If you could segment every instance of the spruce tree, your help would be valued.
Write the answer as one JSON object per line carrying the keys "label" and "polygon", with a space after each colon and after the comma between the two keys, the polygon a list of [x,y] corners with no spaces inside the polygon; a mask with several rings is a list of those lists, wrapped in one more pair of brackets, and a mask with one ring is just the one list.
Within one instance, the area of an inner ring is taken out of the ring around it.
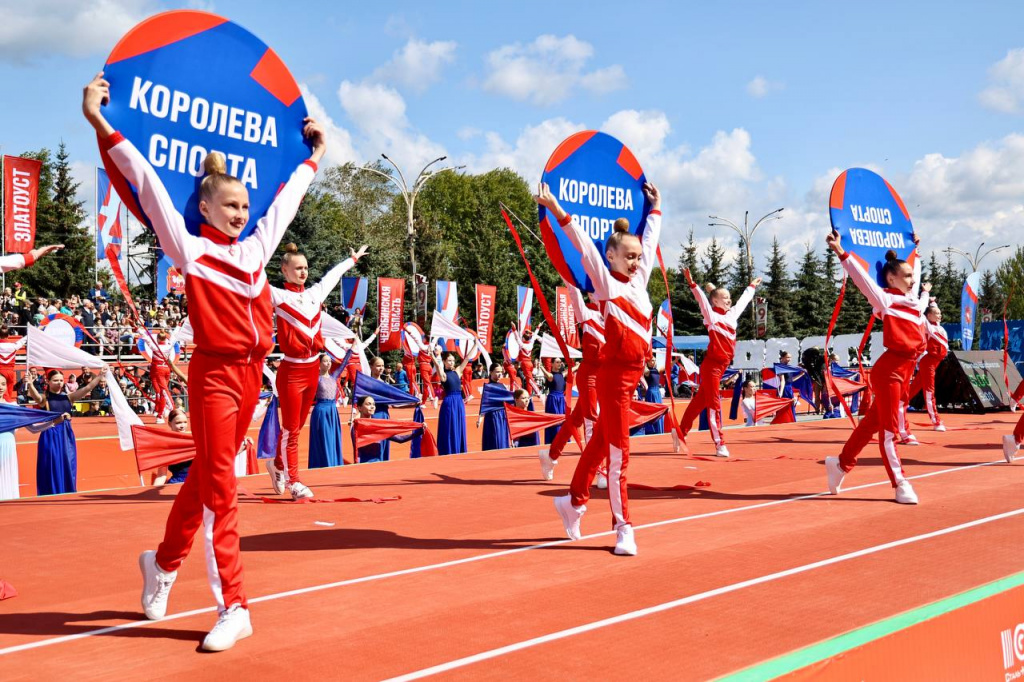
{"label": "spruce tree", "polygon": [[785,258],[777,238],[773,238],[772,249],[765,272],[764,296],[768,301],[767,336],[771,338],[790,337],[794,335],[793,305],[791,287],[785,264]]}
{"label": "spruce tree", "polygon": [[674,285],[672,301],[673,307],[673,317],[676,331],[682,335],[700,335],[704,333],[703,319],[696,301],[686,282],[683,271],[689,269],[695,282],[702,283],[704,279],[698,256],[698,248],[695,241],[692,226],[678,263],[678,276],[670,283]]}
{"label": "spruce tree", "polygon": [[794,327],[796,335],[801,338],[816,335],[822,335],[826,332],[833,301],[823,275],[823,265],[815,250],[808,244],[801,260],[800,267],[795,279],[793,309],[795,322]]}
{"label": "spruce tree", "polygon": [[705,249],[701,261],[703,280],[694,279],[698,284],[703,285],[707,283],[712,283],[717,287],[721,287],[726,285],[726,278],[727,266],[726,257],[724,249],[717,239],[717,237],[713,237],[710,243]]}
{"label": "spruce tree", "polygon": [[990,313],[993,320],[997,319],[1001,316],[1003,296],[999,289],[994,273],[990,270],[986,270],[982,275],[981,279],[978,304],[979,310],[979,319],[985,315]]}
{"label": "spruce tree", "polygon": [[[728,286],[732,293],[734,301],[738,299],[754,277],[747,255],[744,241],[742,237],[738,241],[739,254],[731,270]],[[737,339],[751,339],[755,337],[755,326],[752,314],[746,312],[738,319],[737,332]]]}

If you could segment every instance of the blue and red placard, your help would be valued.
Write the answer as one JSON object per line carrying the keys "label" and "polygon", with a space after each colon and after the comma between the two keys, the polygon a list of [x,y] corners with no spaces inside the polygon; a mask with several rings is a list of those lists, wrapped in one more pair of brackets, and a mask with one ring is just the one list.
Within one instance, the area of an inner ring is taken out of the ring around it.
{"label": "blue and red placard", "polygon": [[841,236],[842,247],[860,260],[870,274],[874,274],[881,286],[888,286],[880,275],[887,251],[892,250],[902,259],[915,267],[918,257],[914,241],[914,231],[910,216],[901,198],[886,180],[872,171],[861,168],[852,168],[841,173],[833,184],[829,202],[831,225]]}
{"label": "blue and red placard", "polygon": [[[624,217],[628,219],[632,233],[641,234],[651,208],[642,191],[645,178],[642,168],[630,150],[616,138],[598,131],[584,131],[570,136],[558,146],[546,164],[542,179],[548,185],[564,210],[575,217],[597,246],[603,257],[606,243],[616,219]],[[542,235],[548,255],[559,274],[570,284],[586,292],[593,292],[593,287],[582,266],[581,256],[552,215],[541,205],[539,212]]]}
{"label": "blue and red placard", "polygon": [[979,272],[973,272],[965,278],[961,299],[961,338],[962,350],[968,351],[972,350],[976,320],[981,276]]}
{"label": "blue and red placard", "polygon": [[[198,209],[198,191],[205,154],[214,150],[226,155],[228,173],[239,178],[250,194],[250,219],[242,236],[249,234],[270,206],[279,189],[310,151],[302,135],[303,120],[308,114],[298,85],[277,54],[244,28],[212,13],[189,10],[176,10],[155,15],[132,28],[115,47],[104,66],[104,77],[111,83],[111,99],[103,112],[113,127],[134,144],[153,166],[192,233],[197,233],[202,219]],[[120,197],[136,217],[148,224],[136,194],[103,151],[103,162]]]}
{"label": "blue and red placard", "polygon": [[362,277],[342,277],[342,308],[351,316],[362,316],[366,306],[368,294],[368,278]]}

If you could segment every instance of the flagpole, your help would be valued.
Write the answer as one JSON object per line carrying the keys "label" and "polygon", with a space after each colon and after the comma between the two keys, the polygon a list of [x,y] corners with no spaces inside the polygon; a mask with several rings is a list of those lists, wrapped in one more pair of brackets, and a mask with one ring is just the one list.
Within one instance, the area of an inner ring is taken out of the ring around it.
{"label": "flagpole", "polygon": [[[6,257],[6,237],[7,231],[5,197],[6,191],[5,180],[5,164],[2,145],[0,145],[0,215],[3,229],[2,244],[0,244],[0,253]],[[0,287],[6,290],[6,273],[0,273]]]}
{"label": "flagpole", "polygon": [[98,222],[100,207],[98,189],[98,168],[94,166],[94,205],[95,209],[94,218],[94,245],[95,249],[94,260],[94,283],[98,281],[99,247],[100,243],[99,226]]}

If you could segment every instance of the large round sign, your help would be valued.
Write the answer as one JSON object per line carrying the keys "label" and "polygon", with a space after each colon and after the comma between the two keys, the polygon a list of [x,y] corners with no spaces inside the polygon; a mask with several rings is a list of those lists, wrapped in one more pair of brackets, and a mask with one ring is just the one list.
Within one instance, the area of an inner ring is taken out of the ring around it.
{"label": "large round sign", "polygon": [[56,313],[45,316],[39,325],[42,331],[57,338],[65,345],[70,346],[81,347],[85,337],[85,330],[82,324],[75,318],[61,313]]}
{"label": "large round sign", "polygon": [[521,347],[517,339],[514,331],[510,330],[506,335],[505,341],[502,349],[505,362],[510,364],[514,361],[517,361],[521,350]]}
{"label": "large round sign", "polygon": [[[208,151],[220,151],[226,156],[228,173],[238,178],[250,193],[250,219],[242,237],[252,231],[296,166],[309,156],[309,148],[302,136],[303,120],[308,114],[298,85],[278,55],[247,30],[219,16],[202,11],[178,10],[158,14],[140,23],[121,39],[108,58],[103,73],[111,85],[111,99],[104,112],[111,125],[133,143],[153,166],[192,233],[197,233],[202,218],[198,210],[198,188],[203,173],[202,162]],[[137,218],[147,223],[134,191],[103,151],[103,162],[121,198]]]}
{"label": "large round sign", "polygon": [[829,205],[832,228],[840,234],[843,248],[859,258],[869,272],[874,275],[881,286],[887,286],[881,275],[886,252],[892,250],[902,259],[916,267],[918,256],[914,241],[914,232],[909,213],[899,195],[885,179],[870,170],[859,168],[851,168],[840,174],[832,187]]}
{"label": "large round sign", "polygon": [[[642,168],[628,148],[613,136],[596,131],[584,131],[571,136],[560,144],[546,164],[542,179],[548,185],[564,210],[573,215],[598,248],[604,259],[605,246],[615,220],[624,217],[628,219],[632,233],[641,234],[651,208],[642,191],[645,178]],[[539,209],[541,229],[547,252],[558,273],[569,283],[584,291],[593,292],[593,287],[582,266],[581,255],[552,215],[542,205]]]}

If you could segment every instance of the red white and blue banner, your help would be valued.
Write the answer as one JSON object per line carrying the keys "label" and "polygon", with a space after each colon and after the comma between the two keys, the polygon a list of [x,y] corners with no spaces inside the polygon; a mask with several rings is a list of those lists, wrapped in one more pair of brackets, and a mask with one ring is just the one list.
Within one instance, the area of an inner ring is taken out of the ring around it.
{"label": "red white and blue banner", "polygon": [[977,313],[978,301],[978,294],[980,290],[980,284],[981,274],[973,271],[966,279],[963,287],[961,299],[961,344],[964,351],[972,350]]}
{"label": "red white and blue banner", "polygon": [[436,296],[435,303],[435,310],[439,312],[446,319],[457,324],[459,320],[458,309],[457,282],[441,280],[435,280],[435,287]]}
{"label": "red white and blue banner", "polygon": [[567,287],[556,287],[555,320],[557,324],[557,332],[568,346],[579,349],[580,345],[574,313],[572,309]]}
{"label": "red white and blue banner", "polygon": [[843,248],[859,260],[868,272],[875,275],[881,287],[887,286],[880,275],[885,262],[885,254],[890,249],[917,270],[920,266],[914,240],[914,230],[909,213],[901,198],[886,180],[872,171],[861,168],[852,168],[840,173],[832,188],[829,202],[831,227],[840,234]]}
{"label": "red white and blue banner", "polygon": [[[548,160],[542,177],[565,211],[572,215],[597,246],[603,258],[607,241],[616,219],[627,218],[633,234],[641,234],[651,207],[642,192],[645,176],[640,165],[630,150],[621,142],[608,134],[590,130],[574,134],[561,143]],[[539,206],[540,225],[545,248],[554,266],[563,279],[585,292],[593,292],[593,287],[582,266],[581,255],[572,244],[564,230],[544,207]]]}
{"label": "red white and blue banner", "polygon": [[27,253],[33,249],[36,231],[36,215],[41,167],[40,160],[11,156],[3,156],[4,229],[4,247],[6,253]]}
{"label": "red white and blue banner", "polygon": [[378,351],[382,353],[386,351],[400,349],[404,314],[404,298],[405,280],[398,278],[378,278],[378,318],[380,325],[378,333]]}
{"label": "red white and blue banner", "polygon": [[123,239],[121,214],[122,202],[113,187],[105,170],[98,168],[96,178],[97,221],[96,226],[96,261],[108,260],[108,252],[110,258],[120,259]]}
{"label": "red white and blue banner", "polygon": [[342,306],[347,313],[351,316],[362,316],[365,310],[368,296],[368,279],[364,277],[343,277],[341,284]]}
{"label": "red white and blue banner", "polygon": [[492,342],[495,316],[496,294],[496,287],[492,285],[477,284],[475,289],[476,297],[476,315],[477,335],[483,347],[488,353],[492,353]]}
{"label": "red white and blue banner", "polygon": [[517,289],[518,330],[521,335],[531,324],[533,299],[533,291],[531,287],[519,285]]}
{"label": "red white and blue banner", "polygon": [[672,326],[672,316],[669,304],[669,300],[665,299],[660,305],[657,310],[656,321],[656,326],[658,334],[664,336],[668,336],[668,331]]}
{"label": "red white and blue banner", "polygon": [[168,295],[185,295],[185,280],[184,276],[172,263],[169,257],[162,252],[158,247],[157,252],[158,256],[157,265],[157,302],[163,301]]}
{"label": "red white and blue banner", "polygon": [[[111,87],[111,99],[104,112],[111,125],[133,143],[152,165],[175,205],[183,214],[189,231],[197,234],[202,218],[198,209],[198,191],[203,159],[211,150],[225,154],[228,174],[237,177],[249,192],[250,220],[242,235],[247,236],[266,213],[281,186],[310,152],[302,133],[307,110],[298,85],[279,56],[262,41],[242,27],[222,17],[204,11],[176,10],[154,15],[131,29],[115,46],[102,70]],[[136,195],[102,150],[103,163],[121,199],[135,216],[148,224]]]}
{"label": "red white and blue banner", "polygon": [[[136,346],[138,352],[147,362],[152,362],[154,357],[159,357],[159,351],[153,349],[157,344],[156,338],[148,333],[144,330],[140,329],[138,332],[138,338]],[[169,357],[163,358],[172,362],[176,362],[181,354],[181,345],[179,341],[175,340],[172,345],[172,351]]]}

